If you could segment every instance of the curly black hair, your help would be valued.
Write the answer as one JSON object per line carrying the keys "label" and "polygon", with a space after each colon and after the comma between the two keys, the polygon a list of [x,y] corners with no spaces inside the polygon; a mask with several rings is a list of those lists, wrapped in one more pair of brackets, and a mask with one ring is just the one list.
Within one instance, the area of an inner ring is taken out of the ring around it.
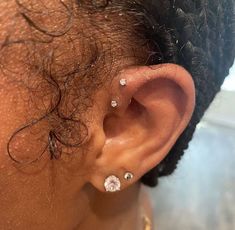
{"label": "curly black hair", "polygon": [[[150,65],[164,63],[174,63],[182,66],[192,74],[196,89],[196,107],[192,118],[187,127],[164,160],[152,170],[142,177],[141,181],[148,186],[156,186],[159,177],[171,174],[175,169],[179,160],[188,146],[197,125],[206,110],[218,92],[234,61],[235,53],[235,16],[234,12],[235,0],[76,0],[77,6],[81,7],[88,16],[89,25],[94,27],[99,33],[104,28],[110,27],[110,30],[116,30],[118,34],[123,30],[132,32],[132,44],[135,48],[146,47],[147,53],[147,59],[142,57],[138,63],[140,65]],[[99,73],[95,67],[106,62],[110,58],[100,55],[103,51],[100,44],[95,44],[94,40],[83,32],[75,34],[89,40],[90,52],[89,58],[83,66],[68,65],[73,69],[66,72],[66,68],[60,68],[60,82],[56,76],[52,65],[48,66],[48,56],[51,62],[54,61],[53,52],[49,52],[46,62],[37,63],[37,69],[46,76],[46,82],[51,85],[52,91],[57,91],[56,102],[52,104],[46,114],[22,127],[13,134],[8,144],[8,152],[13,161],[22,163],[14,158],[10,150],[10,142],[23,130],[36,125],[37,123],[47,119],[49,124],[47,144],[44,151],[48,148],[52,159],[59,159],[61,152],[57,153],[59,144],[69,147],[77,147],[84,143],[84,138],[75,138],[73,133],[84,133],[83,137],[89,134],[84,122],[73,118],[74,111],[68,116],[64,115],[60,109],[66,103],[66,94],[70,93],[69,87],[75,86],[78,98],[82,95],[88,102],[83,107],[91,106],[88,92],[94,91],[101,86],[104,79],[97,80],[93,77],[95,73]],[[74,23],[74,8],[60,0],[57,0],[67,12],[67,20],[62,29],[51,30],[36,23],[30,14],[32,10],[27,8],[20,0],[16,0],[19,7],[22,18],[27,22],[31,29],[38,32],[34,38],[12,41],[7,37],[0,48],[6,47],[13,44],[31,44],[38,50],[36,43],[47,46],[55,40],[69,33]],[[85,78],[84,85],[73,83],[78,73]],[[73,104],[77,113],[77,105],[81,100]],[[71,131],[77,124],[80,124],[78,129]],[[107,75],[110,79],[110,70],[106,70]],[[96,15],[105,15],[101,20]],[[105,36],[112,40],[111,34]],[[112,24],[108,24],[108,20],[113,20]],[[135,38],[142,42],[133,42]],[[113,42],[109,44],[111,52]],[[120,43],[120,39],[115,39],[118,43]],[[121,21],[123,16],[125,23]]]}

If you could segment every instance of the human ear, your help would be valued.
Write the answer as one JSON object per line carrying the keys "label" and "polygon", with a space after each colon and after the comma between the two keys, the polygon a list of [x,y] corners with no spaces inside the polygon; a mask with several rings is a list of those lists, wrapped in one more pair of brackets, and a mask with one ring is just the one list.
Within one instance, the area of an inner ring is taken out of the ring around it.
{"label": "human ear", "polygon": [[[179,65],[169,63],[153,66],[133,67],[122,71],[116,78],[116,82],[112,86],[112,91],[118,98],[118,107],[114,109],[112,113],[107,113],[103,122],[103,129],[105,140],[101,152],[97,157],[95,161],[95,170],[91,176],[90,181],[99,191],[104,191],[103,180],[110,175],[114,175],[120,179],[121,183],[121,190],[140,179],[146,173],[161,162],[166,156],[188,124],[192,116],[195,105],[195,88],[191,74]],[[125,172],[131,172],[134,176],[132,180],[128,181],[124,179]],[[125,79],[126,85],[122,87],[119,83],[119,79]]]}

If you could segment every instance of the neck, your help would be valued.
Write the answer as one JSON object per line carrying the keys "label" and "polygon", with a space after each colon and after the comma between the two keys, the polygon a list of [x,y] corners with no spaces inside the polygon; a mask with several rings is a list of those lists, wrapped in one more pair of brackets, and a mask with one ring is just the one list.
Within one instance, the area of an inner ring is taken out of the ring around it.
{"label": "neck", "polygon": [[97,191],[93,193],[91,202],[88,209],[86,214],[82,220],[82,222],[78,225],[76,229],[83,230],[90,229],[94,229],[94,225],[98,229],[106,230],[110,229],[115,230],[134,230],[143,229],[142,218],[142,206],[141,185],[138,183],[125,190],[118,193],[108,194],[101,193]]}
{"label": "neck", "polygon": [[[14,180],[25,185],[20,187],[20,192],[16,193],[18,196],[10,196],[10,190],[19,191],[19,184],[15,183],[15,186],[7,186],[10,180],[9,179],[4,187],[4,178],[9,178],[0,175],[0,194],[3,193],[0,197],[1,208],[0,211],[0,226],[3,226],[7,229],[38,229],[38,225],[40,229],[55,229],[62,230],[66,229],[81,230],[95,229],[100,230],[140,230],[144,229],[142,221],[143,208],[145,201],[140,183],[135,184],[121,192],[109,194],[99,192],[93,187],[89,185],[81,186],[78,192],[77,186],[65,186],[58,187],[51,189],[51,184],[47,185],[47,180],[36,180],[35,186],[25,180]],[[32,177],[34,181],[36,177]],[[35,200],[35,194],[37,195]]]}

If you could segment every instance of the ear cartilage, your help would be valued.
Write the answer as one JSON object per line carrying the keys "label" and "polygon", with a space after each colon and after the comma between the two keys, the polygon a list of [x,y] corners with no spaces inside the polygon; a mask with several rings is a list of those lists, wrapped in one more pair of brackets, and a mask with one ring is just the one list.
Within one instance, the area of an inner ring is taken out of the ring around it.
{"label": "ear cartilage", "polygon": [[128,181],[132,179],[133,179],[134,175],[130,172],[126,172],[124,175],[124,179]]}
{"label": "ear cartilage", "polygon": [[121,183],[119,178],[118,177],[114,175],[111,175],[107,177],[104,182],[104,187],[106,192],[115,192],[120,191],[121,187]]}
{"label": "ear cartilage", "polygon": [[115,108],[118,107],[118,102],[116,100],[112,100],[111,103],[111,107]]}
{"label": "ear cartilage", "polygon": [[121,87],[122,86],[126,86],[127,84],[127,80],[125,79],[121,79],[120,82]]}

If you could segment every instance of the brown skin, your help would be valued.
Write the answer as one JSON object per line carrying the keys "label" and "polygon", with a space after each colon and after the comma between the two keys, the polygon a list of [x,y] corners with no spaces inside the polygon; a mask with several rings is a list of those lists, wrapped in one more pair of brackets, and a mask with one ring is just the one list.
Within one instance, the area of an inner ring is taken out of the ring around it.
{"label": "brown skin", "polygon": [[[0,225],[3,230],[18,229],[45,230],[49,229],[64,230],[72,229],[87,230],[91,229],[104,230],[108,229],[119,230],[143,230],[142,219],[143,212],[150,214],[146,207],[147,199],[143,193],[139,179],[147,172],[159,163],[167,154],[189,122],[195,105],[195,90],[191,75],[179,65],[167,64],[149,67],[143,66],[135,66],[132,59],[124,59],[117,63],[120,69],[115,75],[111,85],[109,81],[93,94],[94,104],[82,114],[86,119],[89,132],[86,143],[76,150],[76,154],[70,155],[63,154],[59,160],[50,160],[48,149],[40,160],[29,165],[20,165],[12,161],[7,154],[6,146],[12,133],[24,124],[29,117],[38,112],[29,102],[30,93],[26,90],[21,81],[16,81],[14,73],[7,73],[0,71],[0,83],[1,87],[0,96],[0,121],[1,125],[0,138]],[[16,6],[14,1],[0,4],[1,8],[5,10],[1,12],[0,34],[1,42],[5,40],[7,32],[11,26],[11,21],[16,12]],[[106,177],[112,174],[117,175],[121,180],[122,187],[120,192],[110,194],[106,193],[103,184]],[[8,55],[12,55],[11,59],[16,73],[25,73],[19,76],[21,80],[26,79],[26,67],[15,58],[23,54],[20,46],[8,51]],[[36,151],[42,148],[42,142],[33,142],[29,140],[23,144],[23,150],[21,157],[26,157],[32,155],[37,156]],[[130,171],[135,175],[132,181],[124,181],[123,176],[126,171]],[[41,123],[38,129],[43,137],[46,135],[47,123]],[[114,109],[109,106],[112,99],[118,99],[119,107]],[[121,88],[118,81],[124,77],[127,81],[127,86]],[[21,142],[18,138],[13,144],[15,149],[22,147]],[[31,77],[35,74],[34,70],[30,69]],[[36,102],[40,107],[40,99]]]}

